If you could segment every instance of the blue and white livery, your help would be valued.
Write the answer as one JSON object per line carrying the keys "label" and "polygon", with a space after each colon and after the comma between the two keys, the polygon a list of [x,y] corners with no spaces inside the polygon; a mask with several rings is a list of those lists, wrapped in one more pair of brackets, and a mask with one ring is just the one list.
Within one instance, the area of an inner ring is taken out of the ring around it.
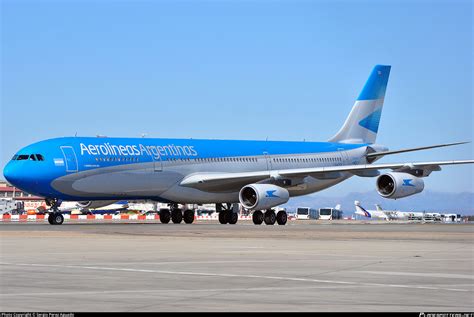
{"label": "blue and white livery", "polygon": [[[165,223],[170,221],[192,223],[194,218],[193,210],[180,210],[179,205],[192,204],[216,203],[220,223],[236,223],[237,217],[232,204],[239,203],[252,212],[254,224],[286,224],[287,212],[281,211],[276,215],[272,208],[285,203],[292,197],[316,192],[335,185],[353,176],[368,177],[378,177],[376,182],[377,190],[383,197],[397,199],[423,191],[424,185],[423,178],[444,165],[473,163],[473,160],[385,164],[372,164],[385,155],[452,145],[461,143],[455,143],[392,151],[375,143],[381,116],[390,70],[390,66],[376,65],[371,73],[349,115],[339,132],[327,142],[299,142],[175,139],[66,137],[47,140],[32,144],[18,151],[4,169],[4,176],[12,184],[25,191],[44,197],[52,209],[49,218],[50,224],[61,224],[64,220],[58,207],[62,201],[81,201],[82,207],[107,205],[118,200],[151,200],[169,203],[170,209],[160,210],[160,220]],[[388,169],[393,171],[380,175],[379,170]]]}

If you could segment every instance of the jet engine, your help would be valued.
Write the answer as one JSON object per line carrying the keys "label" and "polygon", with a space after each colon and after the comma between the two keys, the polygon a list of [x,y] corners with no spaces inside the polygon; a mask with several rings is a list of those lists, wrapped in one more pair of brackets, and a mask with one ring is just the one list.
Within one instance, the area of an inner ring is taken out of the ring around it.
{"label": "jet engine", "polygon": [[279,205],[285,203],[289,200],[289,193],[287,189],[275,185],[269,184],[252,184],[244,186],[240,191],[239,194],[239,200],[243,207],[250,210],[265,210]]}
{"label": "jet engine", "polygon": [[98,201],[83,201],[77,202],[77,206],[81,208],[88,208],[92,209],[107,206],[116,202],[116,200],[102,200]]}
{"label": "jet engine", "polygon": [[424,181],[420,178],[412,175],[408,173],[396,172],[392,172],[383,174],[378,177],[376,183],[377,190],[380,195],[385,198],[395,199],[400,198],[406,197],[415,194],[420,193],[424,188]]}

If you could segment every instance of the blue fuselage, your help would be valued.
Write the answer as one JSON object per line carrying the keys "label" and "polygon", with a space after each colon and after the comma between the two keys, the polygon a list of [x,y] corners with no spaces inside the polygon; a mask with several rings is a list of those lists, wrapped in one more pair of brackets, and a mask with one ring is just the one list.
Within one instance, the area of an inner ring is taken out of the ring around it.
{"label": "blue fuselage", "polygon": [[[67,137],[45,140],[28,146],[20,150],[7,165],[4,170],[4,176],[10,183],[27,192],[48,198],[55,198],[63,200],[150,199],[166,202],[191,203],[224,202],[237,202],[239,189],[213,192],[209,192],[180,186],[180,181],[193,173],[227,173],[343,165],[352,164],[365,164],[366,144],[352,144],[317,142],[255,141],[227,140],[168,139]],[[292,196],[314,192],[336,184],[350,176],[345,174],[336,179],[326,180],[313,179],[308,176],[294,188],[288,188]]]}

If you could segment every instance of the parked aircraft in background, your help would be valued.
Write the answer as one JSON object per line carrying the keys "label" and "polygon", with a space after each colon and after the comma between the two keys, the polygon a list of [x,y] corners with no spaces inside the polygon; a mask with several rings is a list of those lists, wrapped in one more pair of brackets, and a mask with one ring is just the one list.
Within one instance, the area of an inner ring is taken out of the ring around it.
{"label": "parked aircraft in background", "polygon": [[359,201],[355,201],[356,214],[368,218],[390,220],[441,220],[441,214],[433,212],[416,212],[393,210],[384,210],[380,205],[376,204],[376,210],[367,210],[363,207],[361,205]]}
{"label": "parked aircraft in background", "polygon": [[[335,185],[353,176],[368,177],[377,177],[376,186],[378,193],[385,198],[396,199],[406,197],[420,192],[424,189],[424,178],[445,165],[474,163],[474,160],[454,161],[412,162],[374,164],[375,161],[387,155],[453,145],[462,143],[444,144],[391,151],[387,147],[375,143],[382,111],[391,66],[376,65],[341,129],[327,142],[299,142],[265,141],[175,139],[115,138],[66,137],[47,140],[29,145],[18,151],[4,169],[4,176],[13,185],[27,192],[44,197],[51,210],[48,219],[51,224],[62,224],[64,219],[59,208],[62,201],[84,201],[97,207],[107,205],[120,200],[151,200],[168,203],[170,209],[160,209],[160,222],[192,223],[194,219],[194,210],[181,210],[180,205],[215,203],[221,224],[236,224],[238,217],[232,205],[239,202],[245,208],[252,211],[253,222],[284,225],[287,221],[287,213],[282,209],[277,214],[273,208],[285,203],[292,197],[317,192]],[[392,170],[381,175],[380,170]]]}
{"label": "parked aircraft in background", "polygon": [[95,205],[90,202],[65,201],[57,208],[62,212],[69,212],[73,210],[78,210],[84,213],[114,213],[126,210],[129,206],[127,201],[111,201],[109,205],[101,206],[96,207]]}

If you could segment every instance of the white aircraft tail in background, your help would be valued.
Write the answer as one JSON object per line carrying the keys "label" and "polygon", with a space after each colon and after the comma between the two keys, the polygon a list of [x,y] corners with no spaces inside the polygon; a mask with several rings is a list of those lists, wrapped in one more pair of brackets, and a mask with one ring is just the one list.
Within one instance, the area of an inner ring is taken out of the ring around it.
{"label": "white aircraft tail in background", "polygon": [[359,201],[354,202],[356,210],[355,214],[358,215],[366,217],[366,218],[379,219],[389,220],[389,218],[385,212],[384,211],[374,210],[367,210],[362,207]]}

